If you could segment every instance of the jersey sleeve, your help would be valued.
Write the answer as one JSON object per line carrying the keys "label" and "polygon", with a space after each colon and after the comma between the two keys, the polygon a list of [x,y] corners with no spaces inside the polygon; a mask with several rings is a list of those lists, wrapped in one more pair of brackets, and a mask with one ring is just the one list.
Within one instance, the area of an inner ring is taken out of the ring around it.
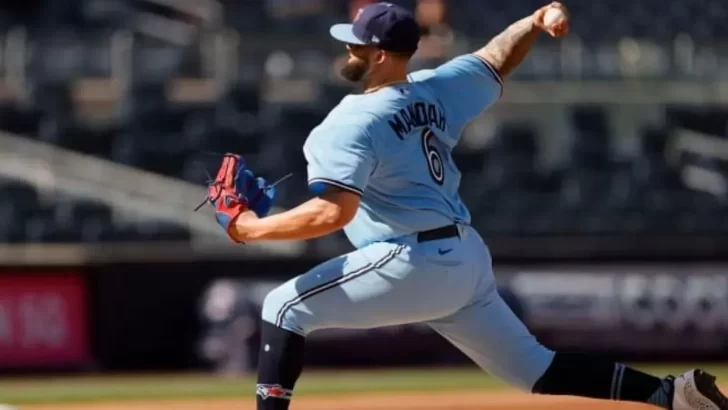
{"label": "jersey sleeve", "polygon": [[433,70],[428,70],[422,75],[435,91],[445,107],[450,124],[456,132],[460,132],[462,128],[479,115],[487,108],[498,100],[503,90],[503,81],[489,63],[475,54],[467,54],[455,58],[445,63]]}
{"label": "jersey sleeve", "polygon": [[337,125],[321,127],[314,129],[304,145],[304,154],[308,164],[308,182],[309,188],[313,193],[318,194],[324,193],[328,187],[333,186],[353,192],[361,195],[368,183],[369,178],[375,167],[375,155],[370,135],[362,128],[355,125]]}

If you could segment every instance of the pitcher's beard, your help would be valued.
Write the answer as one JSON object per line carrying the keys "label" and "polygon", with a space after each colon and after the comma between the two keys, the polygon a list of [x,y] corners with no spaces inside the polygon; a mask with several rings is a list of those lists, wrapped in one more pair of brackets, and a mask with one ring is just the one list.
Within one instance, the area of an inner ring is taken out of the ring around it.
{"label": "pitcher's beard", "polygon": [[352,82],[358,83],[363,79],[367,72],[369,67],[366,62],[347,62],[345,66],[341,69],[340,73],[342,77]]}

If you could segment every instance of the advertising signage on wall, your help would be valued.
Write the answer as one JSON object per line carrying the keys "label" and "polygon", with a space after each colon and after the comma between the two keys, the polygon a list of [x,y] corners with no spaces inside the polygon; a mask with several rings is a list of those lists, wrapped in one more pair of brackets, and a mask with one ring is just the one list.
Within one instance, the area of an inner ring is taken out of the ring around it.
{"label": "advertising signage on wall", "polygon": [[[728,275],[701,271],[689,273],[642,271],[637,268],[608,272],[601,271],[557,273],[553,271],[525,271],[514,274],[505,282],[518,299],[528,326],[547,343],[565,348],[584,348],[592,350],[609,350],[630,352],[704,354],[725,354],[728,331]],[[692,341],[688,347],[684,343],[687,337]]]}
{"label": "advertising signage on wall", "polygon": [[41,367],[64,365],[72,365],[83,363],[89,359],[88,332],[88,323],[85,284],[80,276],[40,275],[12,275],[2,274],[0,278],[0,368],[15,367]]}
{"label": "advertising signage on wall", "polygon": [[642,272],[636,269],[619,272],[576,272],[558,273],[554,271],[525,271],[514,274],[505,283],[519,297],[531,326],[538,328],[562,328],[566,330],[577,327],[583,330],[602,330],[619,328],[636,331],[676,333],[689,331],[696,333],[728,333],[728,274],[700,273],[687,274]]}

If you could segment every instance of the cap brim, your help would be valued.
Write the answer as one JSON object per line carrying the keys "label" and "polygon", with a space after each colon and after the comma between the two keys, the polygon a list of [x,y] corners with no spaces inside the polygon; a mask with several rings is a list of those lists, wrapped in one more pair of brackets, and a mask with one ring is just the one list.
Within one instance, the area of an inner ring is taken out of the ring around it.
{"label": "cap brim", "polygon": [[366,45],[366,43],[362,41],[355,36],[353,32],[353,24],[335,24],[330,29],[330,35],[335,39],[344,43],[362,45]]}

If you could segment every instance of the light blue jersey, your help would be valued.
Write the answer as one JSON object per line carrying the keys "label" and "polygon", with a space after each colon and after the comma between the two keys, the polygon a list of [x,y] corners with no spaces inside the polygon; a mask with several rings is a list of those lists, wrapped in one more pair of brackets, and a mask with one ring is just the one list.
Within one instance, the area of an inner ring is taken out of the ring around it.
{"label": "light blue jersey", "polygon": [[395,84],[367,94],[346,96],[321,124],[312,130],[304,146],[304,152],[308,165],[308,183],[314,193],[321,193],[325,186],[332,185],[361,194],[361,205],[355,217],[344,229],[347,236],[355,247],[360,248],[374,242],[387,240],[456,223],[470,223],[470,215],[458,192],[461,175],[452,158],[452,151],[460,139],[465,126],[499,98],[502,92],[502,81],[493,69],[479,57],[470,54],[458,57],[434,69],[417,71],[408,75],[408,82]]}

